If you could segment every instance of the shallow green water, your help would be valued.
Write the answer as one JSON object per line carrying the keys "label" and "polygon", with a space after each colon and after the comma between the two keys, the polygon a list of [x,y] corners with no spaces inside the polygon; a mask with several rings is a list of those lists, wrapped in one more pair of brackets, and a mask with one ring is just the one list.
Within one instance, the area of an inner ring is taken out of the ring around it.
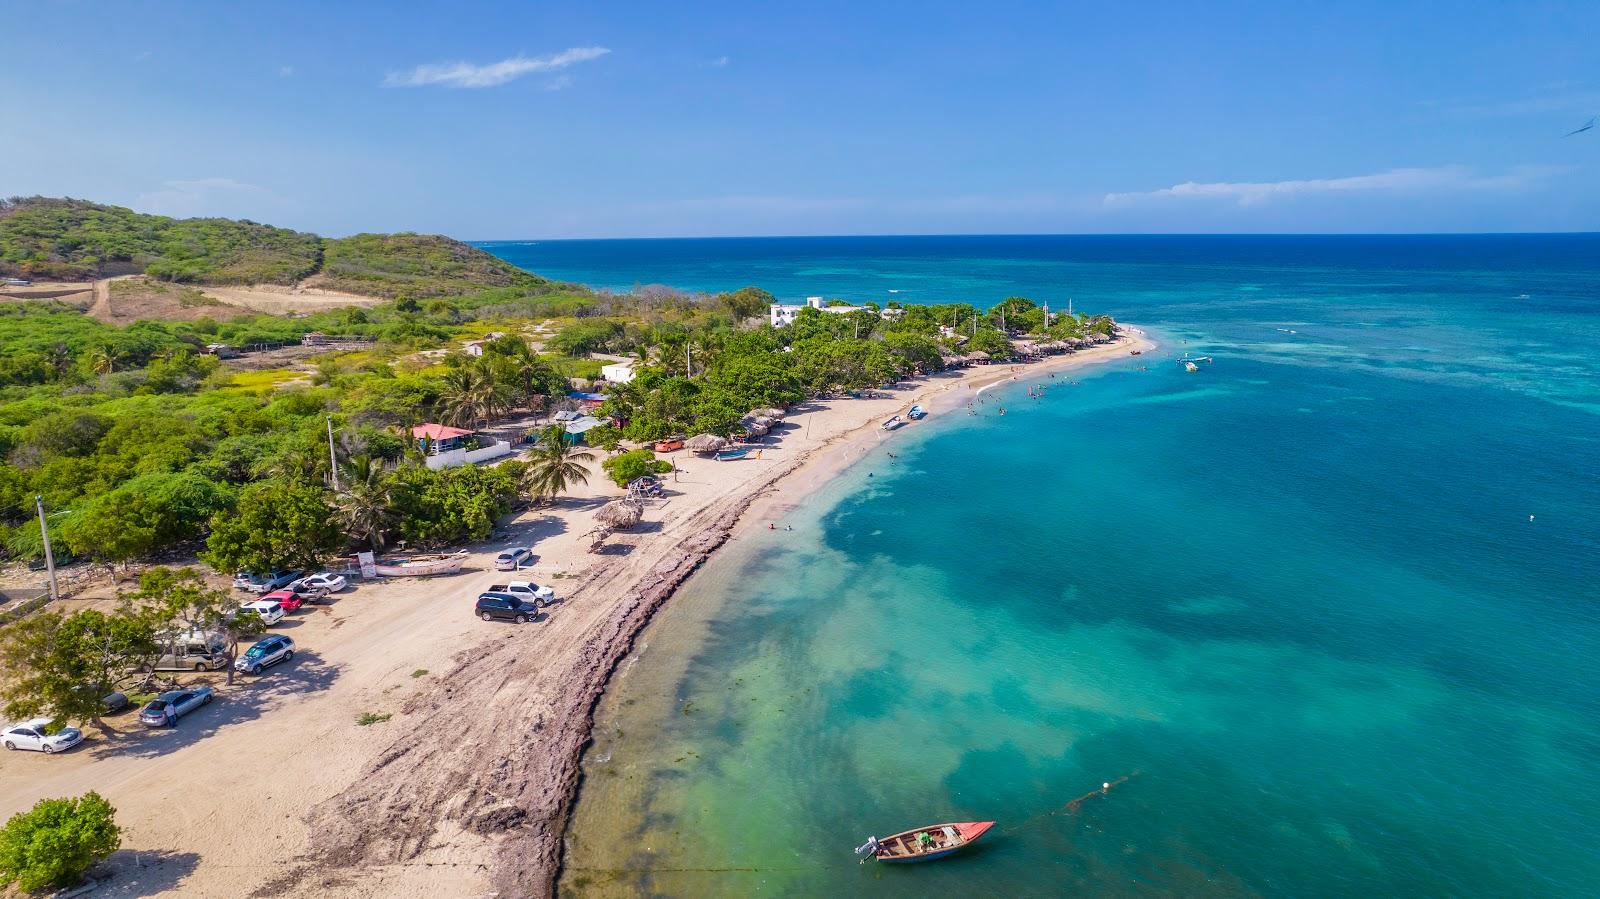
{"label": "shallow green water", "polygon": [[[1600,544],[1600,405],[1582,339],[1596,333],[1595,277],[1579,263],[1525,273],[1548,288],[1533,310],[1509,317],[1490,297],[1523,277],[1507,262],[1494,274],[1315,268],[1288,259],[1275,273],[1254,272],[1213,304],[1140,285],[1118,295],[1142,323],[1183,315],[1160,330],[1170,349],[1214,353],[1218,362],[1191,376],[1168,358],[1145,358],[1050,382],[1042,400],[1007,387],[976,418],[957,413],[896,435],[881,449],[787,516],[795,531],[758,532],[734,542],[676,596],[607,696],[571,833],[562,888],[567,894],[757,895],[1593,895],[1600,891]],[[867,837],[937,820],[998,819],[998,831],[963,856],[924,867],[859,866],[849,850]],[[1063,802],[1133,771],[1132,780],[1066,814]]]}

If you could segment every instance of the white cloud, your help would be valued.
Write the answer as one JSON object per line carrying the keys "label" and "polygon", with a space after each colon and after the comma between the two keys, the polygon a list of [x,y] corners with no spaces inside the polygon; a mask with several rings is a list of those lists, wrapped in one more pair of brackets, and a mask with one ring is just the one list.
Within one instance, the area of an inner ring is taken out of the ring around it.
{"label": "white cloud", "polygon": [[575,64],[595,59],[612,51],[602,47],[579,47],[542,57],[517,56],[486,65],[476,65],[465,62],[420,65],[408,72],[390,72],[384,81],[386,87],[413,87],[440,85],[457,88],[481,88],[497,86],[531,73],[559,70]]}
{"label": "white cloud", "polygon": [[285,78],[292,77],[295,73],[295,68],[292,66],[281,66],[278,71],[279,76]]}
{"label": "white cloud", "polygon": [[713,60],[711,60],[709,64],[713,67],[726,67],[731,61],[729,56],[724,55]]}
{"label": "white cloud", "polygon": [[236,214],[242,201],[256,207],[263,202],[275,203],[278,199],[265,188],[227,178],[214,177],[198,179],[166,181],[160,190],[140,194],[133,204],[139,211],[181,218],[191,217]]}
{"label": "white cloud", "polygon": [[1145,201],[1182,199],[1231,200],[1242,206],[1250,206],[1281,198],[1311,194],[1361,193],[1410,193],[1446,191],[1518,190],[1571,169],[1558,166],[1518,166],[1497,175],[1482,175],[1465,166],[1444,166],[1429,168],[1398,168],[1372,174],[1331,178],[1286,180],[1270,182],[1186,182],[1157,190],[1106,194],[1102,200],[1105,206],[1123,206]]}

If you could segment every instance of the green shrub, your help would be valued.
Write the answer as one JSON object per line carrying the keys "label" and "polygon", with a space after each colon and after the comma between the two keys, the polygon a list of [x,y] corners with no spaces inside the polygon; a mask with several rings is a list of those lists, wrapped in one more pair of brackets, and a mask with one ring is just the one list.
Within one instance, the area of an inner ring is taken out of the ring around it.
{"label": "green shrub", "polygon": [[644,475],[663,473],[672,470],[672,463],[656,459],[651,449],[639,449],[619,454],[601,462],[609,477],[619,486],[625,487],[633,480]]}
{"label": "green shrub", "polygon": [[78,798],[41,800],[29,811],[13,815],[0,832],[0,882],[14,883],[25,891],[37,891],[49,887],[66,887],[76,883],[91,865],[110,856],[120,845],[120,829],[114,822],[115,810],[103,797],[92,791]]}

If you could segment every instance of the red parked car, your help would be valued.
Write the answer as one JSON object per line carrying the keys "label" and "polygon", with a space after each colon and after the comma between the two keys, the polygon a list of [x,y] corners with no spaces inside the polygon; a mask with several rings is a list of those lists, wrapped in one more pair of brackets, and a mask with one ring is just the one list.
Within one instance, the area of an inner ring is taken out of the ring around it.
{"label": "red parked car", "polygon": [[276,601],[280,603],[285,612],[292,612],[297,610],[307,602],[307,598],[301,594],[292,590],[276,590],[261,597],[262,601]]}

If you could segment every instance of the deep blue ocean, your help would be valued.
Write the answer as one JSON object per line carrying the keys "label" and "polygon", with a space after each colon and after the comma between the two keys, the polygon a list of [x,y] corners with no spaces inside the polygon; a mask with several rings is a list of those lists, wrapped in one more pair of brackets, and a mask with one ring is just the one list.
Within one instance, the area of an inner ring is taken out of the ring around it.
{"label": "deep blue ocean", "polygon": [[[542,275],[611,288],[651,282],[707,292],[757,284],[782,297],[991,303],[1013,293],[1135,322],[1163,344],[1158,353],[1056,378],[1040,400],[1003,387],[976,418],[956,413],[901,432],[786,516],[796,529],[736,539],[674,598],[606,697],[570,837],[562,890],[573,895],[973,895],[1600,896],[1600,235],[1433,237],[975,237],[524,242],[485,246]],[[925,866],[857,865],[850,849],[868,836],[941,820],[998,819],[998,830],[963,856]],[[1128,773],[1132,779],[1068,812],[1066,801]],[[1174,361],[1184,351],[1216,359],[1192,375]]]}

